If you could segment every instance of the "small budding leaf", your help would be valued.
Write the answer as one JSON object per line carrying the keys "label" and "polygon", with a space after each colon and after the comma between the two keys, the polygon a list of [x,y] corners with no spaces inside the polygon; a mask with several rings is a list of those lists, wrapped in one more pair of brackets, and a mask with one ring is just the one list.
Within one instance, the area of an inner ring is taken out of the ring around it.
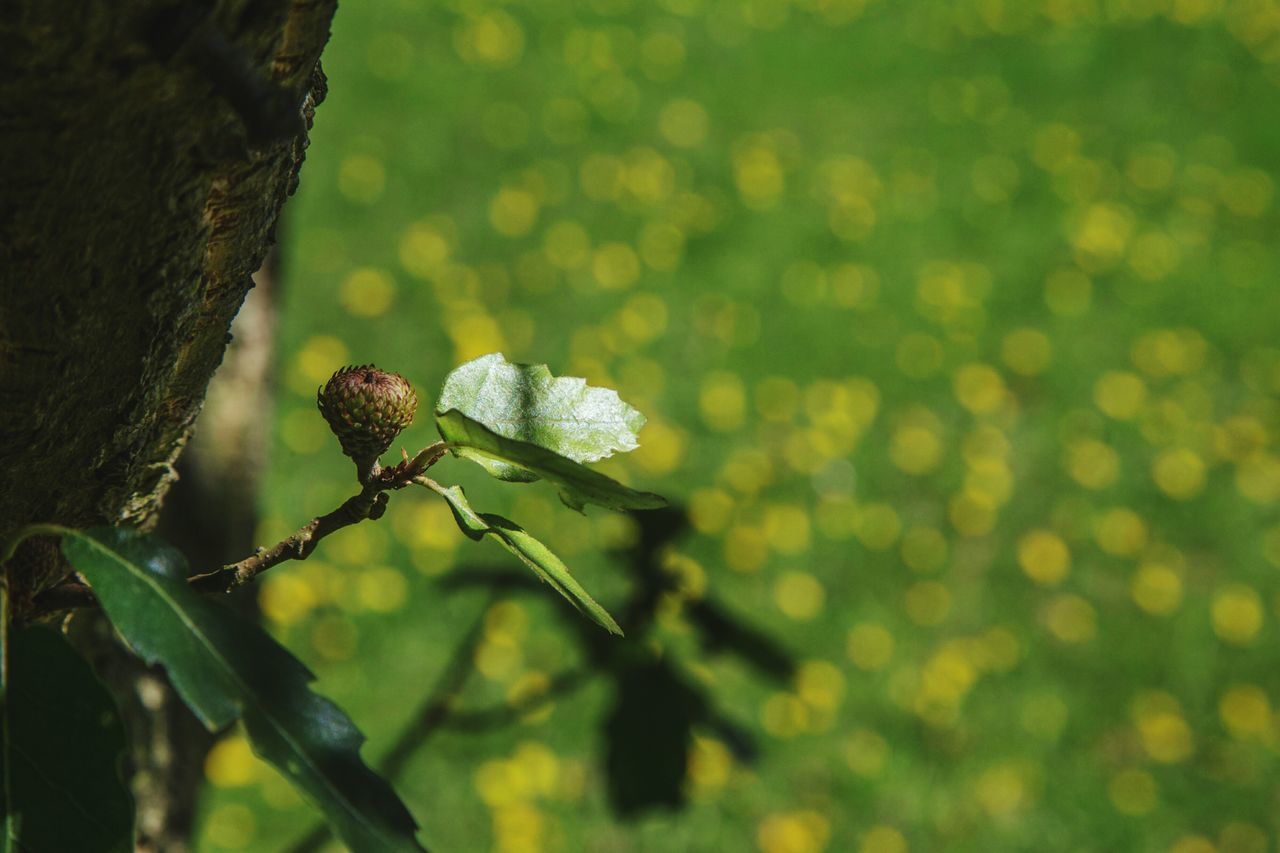
{"label": "small budding leaf", "polygon": [[[646,421],[644,415],[620,399],[615,390],[589,386],[583,378],[553,376],[547,366],[510,363],[498,352],[465,363],[448,374],[436,406],[437,417],[453,409],[502,437],[538,446],[579,463],[589,463],[638,448],[637,434]],[[526,482],[538,478],[536,473],[502,459],[474,459],[498,479]]]}
{"label": "small budding leaf", "polygon": [[[656,509],[666,505],[665,499],[656,494],[633,489],[583,465],[542,446],[502,436],[456,409],[435,415],[439,431],[454,454],[477,462],[501,479],[531,481],[543,477],[557,485],[562,501],[569,507],[580,512],[589,503],[615,510]],[[503,477],[490,467],[494,463],[517,467],[527,474],[522,477]]]}
{"label": "small budding leaf", "polygon": [[574,578],[565,564],[544,545],[513,522],[501,516],[487,513],[478,513],[473,510],[459,486],[435,489],[448,503],[459,527],[466,536],[477,541],[486,534],[492,534],[500,544],[524,562],[539,578],[553,587],[580,611],[610,632],[622,636],[622,630],[602,606],[598,604]]}

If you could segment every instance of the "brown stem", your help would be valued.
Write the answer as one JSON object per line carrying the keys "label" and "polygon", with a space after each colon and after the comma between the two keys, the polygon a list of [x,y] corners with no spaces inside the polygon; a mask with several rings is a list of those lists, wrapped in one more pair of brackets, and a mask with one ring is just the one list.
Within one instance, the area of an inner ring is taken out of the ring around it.
{"label": "brown stem", "polygon": [[[389,498],[388,492],[426,479],[422,473],[446,455],[447,448],[444,442],[435,442],[411,458],[402,451],[402,461],[388,468],[380,468],[362,490],[333,511],[315,518],[281,541],[233,564],[188,578],[192,587],[200,592],[227,593],[252,581],[263,572],[287,560],[306,560],[323,538],[339,530],[367,519],[376,521],[384,514]],[[75,608],[96,606],[96,599],[88,585],[72,580],[43,592],[35,601],[35,613],[44,614]]]}
{"label": "brown stem", "polygon": [[191,577],[189,581],[193,588],[203,592],[229,592],[252,581],[257,575],[286,560],[304,560],[312,553],[321,539],[341,529],[364,520],[380,518],[385,510],[388,498],[380,484],[371,482],[358,494],[350,498],[334,511],[313,519],[293,534],[274,545],[238,562],[214,571]]}

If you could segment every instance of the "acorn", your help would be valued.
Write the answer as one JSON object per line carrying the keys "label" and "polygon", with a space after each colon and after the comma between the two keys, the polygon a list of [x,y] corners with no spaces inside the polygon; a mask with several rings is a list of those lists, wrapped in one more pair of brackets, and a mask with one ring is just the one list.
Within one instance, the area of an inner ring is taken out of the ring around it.
{"label": "acorn", "polygon": [[412,422],[417,406],[417,397],[410,383],[399,374],[386,372],[371,365],[346,366],[336,372],[316,394],[319,410],[340,442],[343,452],[356,463],[360,483],[366,483],[379,472],[378,457],[388,450],[396,436]]}

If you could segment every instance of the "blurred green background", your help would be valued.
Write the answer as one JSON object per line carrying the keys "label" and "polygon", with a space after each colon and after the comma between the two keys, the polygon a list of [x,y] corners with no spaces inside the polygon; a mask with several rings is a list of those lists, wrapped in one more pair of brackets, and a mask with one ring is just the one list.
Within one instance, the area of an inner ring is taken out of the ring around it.
{"label": "blurred green background", "polygon": [[[1280,839],[1280,518],[1280,381],[1275,184],[1280,158],[1280,7],[1272,0],[540,0],[536,2],[344,3],[323,61],[331,83],[286,226],[278,412],[262,542],[272,541],[352,492],[352,469],[315,410],[314,389],[344,362],[372,362],[408,376],[425,405],[402,441],[413,450],[434,438],[427,408],[451,366],[492,350],[612,387],[649,416],[639,451],[602,467],[634,485],[666,494],[689,518],[651,557],[674,581],[656,603],[656,624],[621,652],[547,588],[492,595],[480,581],[512,563],[496,546],[466,541],[434,495],[395,494],[387,517],[328,539],[310,561],[274,569],[260,586],[266,620],[370,737],[364,755],[375,764],[430,698],[458,648],[468,673],[453,708],[501,724],[440,727],[411,757],[397,783],[434,850],[766,851],[1099,850],[1262,853]],[[541,705],[539,694],[599,656],[661,662],[729,724],[696,723],[682,783],[687,804],[625,819],[609,807],[608,721],[622,680],[604,667]],[[437,478],[465,485],[476,507],[509,515],[553,547],[604,605],[620,615],[634,589],[638,524],[599,510],[574,515],[543,485],[499,485],[470,463],[445,460]],[[233,733],[211,754],[199,850],[288,850],[316,819]],[[735,653],[715,654],[689,613],[708,600],[792,656],[795,670],[781,679]]]}

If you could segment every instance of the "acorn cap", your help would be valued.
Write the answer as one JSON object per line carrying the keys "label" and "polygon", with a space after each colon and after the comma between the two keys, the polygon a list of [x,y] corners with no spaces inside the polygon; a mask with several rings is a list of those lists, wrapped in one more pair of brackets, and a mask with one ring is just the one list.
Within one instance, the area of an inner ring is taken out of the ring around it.
{"label": "acorn cap", "polygon": [[377,458],[388,449],[397,435],[412,422],[417,406],[417,397],[410,383],[398,374],[383,371],[371,365],[346,366],[337,371],[318,392],[317,399],[319,410],[340,442],[344,453],[355,461],[363,483],[375,468]]}

